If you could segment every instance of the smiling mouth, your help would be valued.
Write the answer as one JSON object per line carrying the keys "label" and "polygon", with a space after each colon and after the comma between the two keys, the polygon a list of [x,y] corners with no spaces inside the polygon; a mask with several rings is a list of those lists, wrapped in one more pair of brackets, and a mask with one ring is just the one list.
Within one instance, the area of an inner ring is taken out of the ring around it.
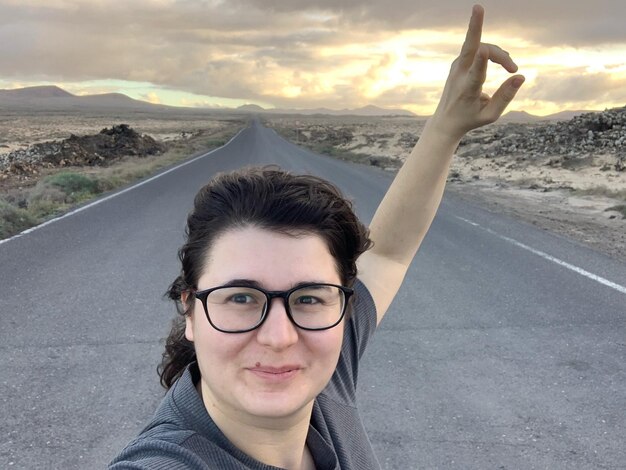
{"label": "smiling mouth", "polygon": [[287,380],[293,377],[302,369],[298,366],[287,366],[276,368],[277,367],[261,366],[257,366],[248,369],[251,373],[260,378],[265,380],[272,381],[282,381]]}

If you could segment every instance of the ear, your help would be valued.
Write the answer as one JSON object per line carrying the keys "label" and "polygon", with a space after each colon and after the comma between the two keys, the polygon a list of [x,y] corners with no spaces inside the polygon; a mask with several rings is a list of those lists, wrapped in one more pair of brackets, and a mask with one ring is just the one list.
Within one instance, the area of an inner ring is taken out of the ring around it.
{"label": "ear", "polygon": [[185,324],[185,336],[188,341],[192,342],[194,341],[193,336],[192,314],[190,314],[185,317],[186,326]]}
{"label": "ear", "polygon": [[[187,340],[193,342],[193,309],[190,309],[189,313],[185,315],[185,336]],[[188,307],[187,302],[189,298],[189,291],[185,291],[181,293],[181,301],[186,311]]]}

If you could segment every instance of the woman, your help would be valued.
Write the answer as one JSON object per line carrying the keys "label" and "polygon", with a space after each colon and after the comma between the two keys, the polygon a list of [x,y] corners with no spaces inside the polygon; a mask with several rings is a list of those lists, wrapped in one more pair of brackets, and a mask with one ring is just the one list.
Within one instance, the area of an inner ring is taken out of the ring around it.
{"label": "woman", "polygon": [[503,66],[510,73],[518,69],[506,52],[496,46],[480,43],[484,10],[475,5],[460,56],[454,61],[438,108],[425,127],[418,142],[381,203],[368,230],[360,224],[348,203],[332,185],[312,176],[294,176],[275,169],[246,169],[217,177],[199,192],[188,220],[187,241],[179,252],[183,270],[168,292],[179,303],[181,314],[168,339],[160,378],[169,391],[150,424],[112,463],[112,468],[329,469],[366,469],[379,467],[360,420],[355,397],[359,358],[395,295],[440,203],[451,158],[463,134],[472,129],[497,120],[523,82],[523,76],[514,76],[505,81],[491,98],[482,92],[488,59]]}

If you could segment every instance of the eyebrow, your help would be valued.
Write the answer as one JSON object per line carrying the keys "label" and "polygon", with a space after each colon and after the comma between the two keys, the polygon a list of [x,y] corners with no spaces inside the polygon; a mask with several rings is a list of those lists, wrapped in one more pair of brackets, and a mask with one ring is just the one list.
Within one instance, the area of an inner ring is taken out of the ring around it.
{"label": "eyebrow", "polygon": [[[233,286],[239,286],[266,289],[258,281],[250,279],[233,279],[223,284],[224,287]],[[329,282],[321,280],[309,280],[300,282],[292,286],[291,288],[295,288],[311,284],[329,284]]]}

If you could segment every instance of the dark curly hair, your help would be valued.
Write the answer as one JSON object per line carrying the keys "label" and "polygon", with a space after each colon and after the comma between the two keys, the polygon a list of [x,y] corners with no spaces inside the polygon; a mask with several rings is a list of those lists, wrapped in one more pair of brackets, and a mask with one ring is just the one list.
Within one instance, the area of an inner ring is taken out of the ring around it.
{"label": "dark curly hair", "polygon": [[161,364],[158,369],[162,386],[169,389],[182,374],[187,365],[196,360],[194,344],[185,338],[185,316],[190,314],[193,302],[187,309],[181,300],[181,293],[195,290],[209,251],[213,243],[220,235],[229,230],[251,226],[293,235],[308,233],[317,234],[325,240],[337,266],[343,285],[352,287],[357,274],[356,259],[372,245],[366,228],[357,218],[350,203],[334,185],[320,178],[309,175],[295,175],[275,167],[249,167],[232,172],[219,174],[200,190],[195,197],[193,209],[187,217],[186,242],[177,252],[182,265],[180,274],[169,287],[166,296],[175,301],[179,315],[174,321],[166,343]]}

